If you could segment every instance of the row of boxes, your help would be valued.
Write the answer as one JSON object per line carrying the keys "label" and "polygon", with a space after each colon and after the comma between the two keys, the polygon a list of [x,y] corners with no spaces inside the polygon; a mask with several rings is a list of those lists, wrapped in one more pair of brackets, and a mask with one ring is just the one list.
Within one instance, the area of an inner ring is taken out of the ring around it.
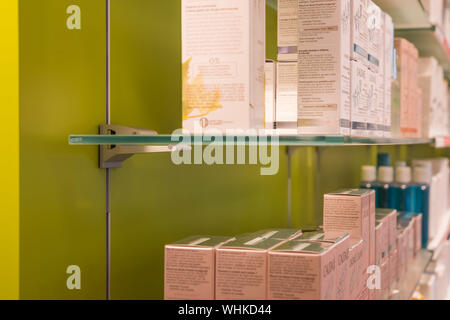
{"label": "row of boxes", "polygon": [[397,216],[397,211],[388,209],[375,209],[375,193],[371,190],[355,190],[351,189],[326,194],[324,198],[324,228],[316,231],[304,231],[289,229],[266,230],[230,237],[196,236],[165,246],[165,299],[222,300],[372,300],[387,299],[396,282],[401,278],[415,255],[421,248],[421,228],[420,215],[416,217]]}
{"label": "row of boxes", "polygon": [[[275,71],[276,75],[268,75],[265,79],[277,79],[276,83],[266,83],[266,87],[276,88],[275,103],[271,100],[266,110],[266,119],[274,119],[274,126],[282,133],[288,133],[387,137],[391,137],[391,84],[394,66],[393,45],[393,20],[370,0],[322,1],[313,3],[300,1],[280,0],[278,4],[278,63],[270,62],[265,65],[268,73]],[[268,114],[274,111],[272,105],[276,106],[273,116]],[[270,127],[271,123],[266,123],[266,127]]]}

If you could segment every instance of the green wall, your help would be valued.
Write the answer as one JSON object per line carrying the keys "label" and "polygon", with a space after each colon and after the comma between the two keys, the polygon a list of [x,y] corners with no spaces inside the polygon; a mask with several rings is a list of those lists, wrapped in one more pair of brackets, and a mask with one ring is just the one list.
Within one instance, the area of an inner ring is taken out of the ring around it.
{"label": "green wall", "polygon": [[[21,199],[21,297],[27,299],[104,299],[105,292],[105,172],[98,168],[98,151],[96,147],[76,147],[67,145],[68,135],[72,133],[96,133],[98,125],[105,122],[104,47],[104,0],[20,0],[20,39]],[[260,176],[258,166],[174,166],[168,154],[140,155],[125,162],[124,168],[112,170],[112,299],[161,299],[163,292],[163,245],[192,234],[211,234],[230,235],[271,227],[287,226],[287,152],[283,147],[280,151],[280,173],[275,176]],[[181,46],[180,1],[112,0],[112,123],[156,130],[161,133],[170,133],[181,126]],[[338,188],[358,186],[359,166],[374,161],[375,148],[322,149],[318,163],[316,148],[303,148],[293,155],[293,222],[295,227],[312,228],[321,223],[321,193]],[[71,4],[79,4],[82,10],[82,29],[69,31],[65,25],[65,8]],[[70,265],[80,265],[82,272],[82,290],[72,292],[66,288],[66,268]],[[276,58],[276,13],[268,8],[268,58]],[[435,153],[427,147],[414,147],[403,154]],[[318,164],[321,168],[321,178],[315,175]]]}

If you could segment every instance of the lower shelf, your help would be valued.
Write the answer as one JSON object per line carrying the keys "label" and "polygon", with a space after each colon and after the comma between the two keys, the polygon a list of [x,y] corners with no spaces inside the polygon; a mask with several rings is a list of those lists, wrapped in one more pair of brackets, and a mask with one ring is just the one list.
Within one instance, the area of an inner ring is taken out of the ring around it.
{"label": "lower shelf", "polygon": [[422,275],[425,271],[431,261],[433,254],[431,251],[425,250],[421,250],[416,256],[411,264],[409,265],[407,270],[403,277],[400,280],[392,292],[392,300],[411,300],[414,293],[419,283],[420,279]]}

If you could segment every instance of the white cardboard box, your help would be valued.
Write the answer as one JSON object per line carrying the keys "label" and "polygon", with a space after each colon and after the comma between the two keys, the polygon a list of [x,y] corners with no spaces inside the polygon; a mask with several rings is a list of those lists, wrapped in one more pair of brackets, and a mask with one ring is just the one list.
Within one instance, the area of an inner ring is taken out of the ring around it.
{"label": "white cardboard box", "polygon": [[[350,0],[330,0],[329,1],[311,2],[303,1],[299,3],[299,53],[298,59],[299,63],[298,108],[298,120],[299,132],[303,134],[343,135],[350,135]],[[330,9],[324,11],[324,6]]]}
{"label": "white cardboard box", "polygon": [[189,132],[193,132],[195,128],[217,129],[223,132],[227,129],[235,129],[264,128],[264,75],[265,53],[265,0],[182,0],[182,40],[183,128]]}

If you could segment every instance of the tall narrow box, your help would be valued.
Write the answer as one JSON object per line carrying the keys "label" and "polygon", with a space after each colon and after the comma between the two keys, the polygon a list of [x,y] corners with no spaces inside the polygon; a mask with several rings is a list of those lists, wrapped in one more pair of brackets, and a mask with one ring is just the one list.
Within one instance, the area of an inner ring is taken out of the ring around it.
{"label": "tall narrow box", "polygon": [[397,211],[393,209],[376,209],[376,220],[388,224],[388,231],[389,245],[388,249],[389,271],[389,282],[391,288],[397,279],[397,264],[398,260],[397,241]]}
{"label": "tall narrow box", "polygon": [[369,70],[361,61],[351,61],[351,135],[358,137],[368,137],[369,107]]}
{"label": "tall narrow box", "polygon": [[392,82],[394,67],[394,27],[392,19],[388,14],[384,13],[382,14],[384,21],[384,29],[385,33],[384,38],[384,83],[385,87],[384,91],[385,95],[384,104],[385,102],[384,119],[384,136],[388,138],[392,136],[391,130],[392,94]]}
{"label": "tall narrow box", "polygon": [[264,128],[264,75],[265,53],[265,8],[266,4],[264,0],[182,0],[182,79],[183,129],[191,133],[199,130],[214,129],[224,132],[228,129],[237,129]]}
{"label": "tall narrow box", "polygon": [[368,67],[369,63],[368,57],[369,43],[368,13],[369,0],[351,0],[350,5],[351,3],[350,15],[351,19],[350,38],[350,47],[351,51],[350,54],[351,60],[358,61]]}
{"label": "tall narrow box", "polygon": [[217,249],[216,256],[216,300],[267,300],[267,256],[269,251],[289,240],[301,234],[300,230],[264,230],[253,234],[247,234],[244,236],[237,236],[235,240],[227,243]]}
{"label": "tall narrow box", "polygon": [[299,1],[299,33],[298,56],[298,126],[300,134],[329,135],[350,135],[350,4],[349,0],[330,0],[326,1]]}
{"label": "tall narrow box", "polygon": [[272,300],[276,299],[285,300],[334,300],[336,297],[336,255],[335,246],[331,243],[302,241],[292,240],[274,249],[269,252],[268,263],[269,282],[268,289],[268,299]]}
{"label": "tall narrow box", "polygon": [[349,273],[348,278],[348,288],[347,290],[350,300],[356,300],[360,294],[366,286],[364,281],[366,275],[364,265],[364,249],[363,240],[352,240],[349,252],[349,258],[348,269]]}
{"label": "tall narrow box", "polygon": [[215,300],[215,256],[216,250],[219,246],[232,240],[232,238],[215,236],[193,236],[165,246],[164,296],[165,300]]}
{"label": "tall narrow box", "polygon": [[277,15],[278,20],[277,29],[278,53],[278,61],[297,61],[298,55],[298,43],[299,39],[298,30],[299,0],[278,0]]}
{"label": "tall narrow box", "polygon": [[[324,195],[324,209],[323,228],[326,233],[341,232],[348,232],[351,239],[356,241],[363,240],[362,247],[363,252],[362,263],[362,271],[364,276],[370,263],[371,237],[371,220],[370,216],[371,212],[371,196],[374,190],[362,190],[355,189],[351,190],[345,190]],[[373,236],[373,241],[375,240]]]}
{"label": "tall narrow box", "polygon": [[275,129],[276,107],[276,77],[277,63],[271,60],[267,60],[265,64],[265,129],[270,130]]}
{"label": "tall narrow box", "polygon": [[298,66],[297,62],[288,62],[284,61],[277,63],[277,91],[276,98],[277,102],[276,113],[276,129],[282,134],[297,134],[298,102]]}

